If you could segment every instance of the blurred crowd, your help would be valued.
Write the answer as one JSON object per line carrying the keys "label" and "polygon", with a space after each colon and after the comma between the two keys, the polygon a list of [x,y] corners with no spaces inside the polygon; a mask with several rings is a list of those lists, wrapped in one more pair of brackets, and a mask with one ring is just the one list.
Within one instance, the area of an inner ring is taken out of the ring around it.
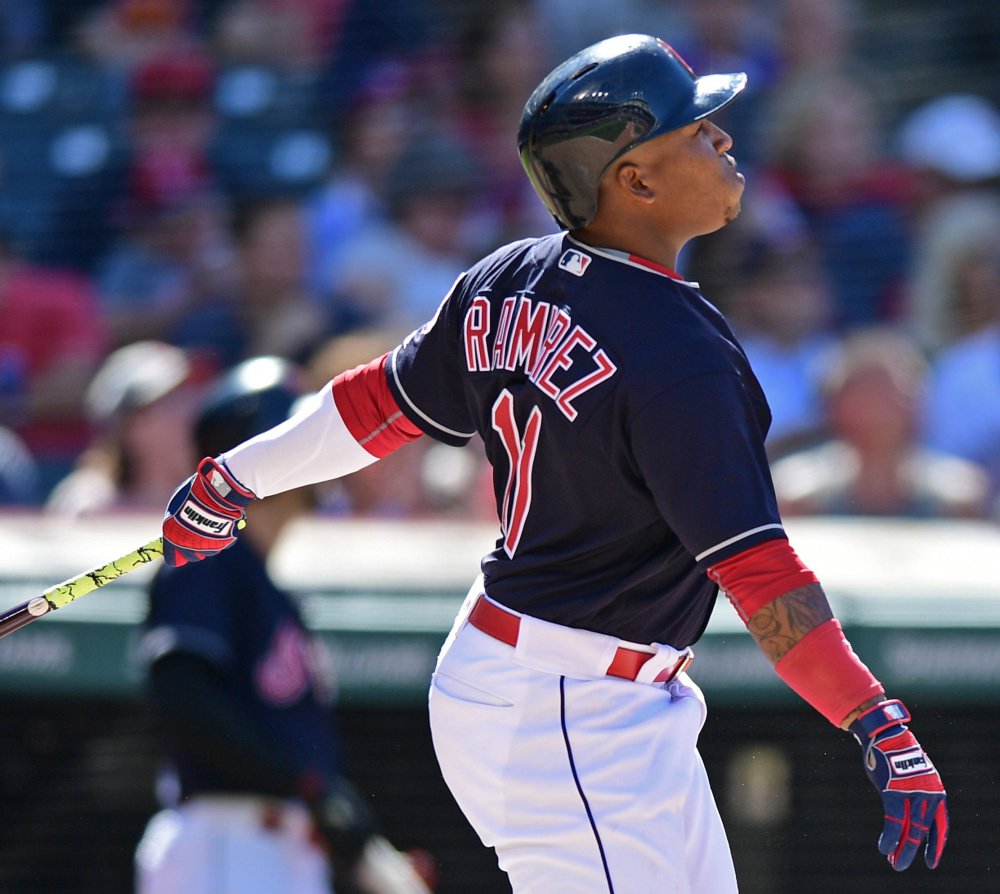
{"label": "blurred crowd", "polygon": [[[851,0],[247,0],[0,0],[0,503],[78,515],[113,509],[161,510],[172,488],[194,468],[189,422],[199,395],[216,376],[250,356],[273,355],[294,361],[317,389],[337,373],[378,355],[430,317],[458,274],[481,254],[508,240],[557,230],[523,175],[514,144],[523,102],[544,73],[572,52],[609,34],[640,31],[664,35],[697,71],[747,71],[749,90],[720,116],[749,185],[738,221],[686,248],[681,268],[731,320],[767,393],[775,420],[769,439],[776,487],[786,512],[1000,519],[1000,108],[977,84],[901,98],[885,76],[892,48],[876,59],[860,51],[866,11]],[[459,451],[420,439],[388,459],[323,490],[317,511],[340,515],[490,518],[493,512],[485,463],[474,446]]]}

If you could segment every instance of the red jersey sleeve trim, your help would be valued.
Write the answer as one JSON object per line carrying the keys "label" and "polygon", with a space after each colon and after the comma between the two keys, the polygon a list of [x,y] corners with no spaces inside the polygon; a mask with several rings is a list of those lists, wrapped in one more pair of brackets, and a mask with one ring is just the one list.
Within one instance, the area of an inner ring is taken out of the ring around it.
{"label": "red jersey sleeve trim", "polygon": [[335,404],[348,430],[361,447],[377,458],[382,458],[407,443],[421,436],[422,432],[401,411],[389,388],[385,368],[387,353],[367,363],[335,376],[331,386]]}
{"label": "red jersey sleeve trim", "polygon": [[733,604],[746,624],[760,608],[785,594],[808,585],[818,583],[818,578],[801,560],[786,539],[782,538],[754,546],[708,568],[708,576],[715,581]]}

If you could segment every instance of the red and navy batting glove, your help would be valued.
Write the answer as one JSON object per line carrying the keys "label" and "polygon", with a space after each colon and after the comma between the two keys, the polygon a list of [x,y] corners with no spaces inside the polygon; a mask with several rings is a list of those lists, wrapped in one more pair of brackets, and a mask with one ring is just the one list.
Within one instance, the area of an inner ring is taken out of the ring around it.
{"label": "red and navy batting glove", "polygon": [[162,526],[163,554],[166,565],[179,566],[217,554],[235,543],[237,529],[245,517],[247,506],[256,496],[239,483],[222,463],[212,458],[204,458],[199,465],[197,472],[177,489],[169,502]]}
{"label": "red and navy batting glove", "polygon": [[888,700],[866,710],[849,727],[862,746],[865,770],[882,799],[886,819],[877,847],[895,870],[902,871],[912,863],[921,844],[925,843],[925,861],[931,870],[938,866],[947,838],[949,825],[946,804],[946,794],[940,777],[927,755],[906,725],[911,719],[909,712],[899,700]]}

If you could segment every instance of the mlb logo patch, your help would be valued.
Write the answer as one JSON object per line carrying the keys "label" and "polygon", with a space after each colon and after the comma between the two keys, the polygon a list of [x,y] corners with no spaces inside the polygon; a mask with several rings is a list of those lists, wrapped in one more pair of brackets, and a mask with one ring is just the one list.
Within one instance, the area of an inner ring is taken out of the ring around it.
{"label": "mlb logo patch", "polygon": [[582,252],[573,249],[569,249],[563,253],[558,263],[558,267],[578,277],[583,276],[587,268],[592,261],[592,257]]}

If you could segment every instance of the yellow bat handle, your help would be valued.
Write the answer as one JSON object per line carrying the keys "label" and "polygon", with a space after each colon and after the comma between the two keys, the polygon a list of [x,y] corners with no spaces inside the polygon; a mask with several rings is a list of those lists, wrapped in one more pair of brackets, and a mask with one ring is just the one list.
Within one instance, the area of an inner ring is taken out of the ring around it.
{"label": "yellow bat handle", "polygon": [[119,578],[125,574],[162,556],[163,552],[162,538],[158,537],[146,544],[125,555],[47,589],[36,599],[44,599],[48,606],[46,611],[58,609],[79,598]]}
{"label": "yellow bat handle", "polygon": [[[41,617],[66,605],[121,577],[134,569],[152,562],[163,555],[163,542],[161,537],[157,537],[127,554],[49,588],[39,595],[0,614],[0,637],[5,636]],[[246,526],[245,520],[241,519],[236,526],[240,529]]]}

